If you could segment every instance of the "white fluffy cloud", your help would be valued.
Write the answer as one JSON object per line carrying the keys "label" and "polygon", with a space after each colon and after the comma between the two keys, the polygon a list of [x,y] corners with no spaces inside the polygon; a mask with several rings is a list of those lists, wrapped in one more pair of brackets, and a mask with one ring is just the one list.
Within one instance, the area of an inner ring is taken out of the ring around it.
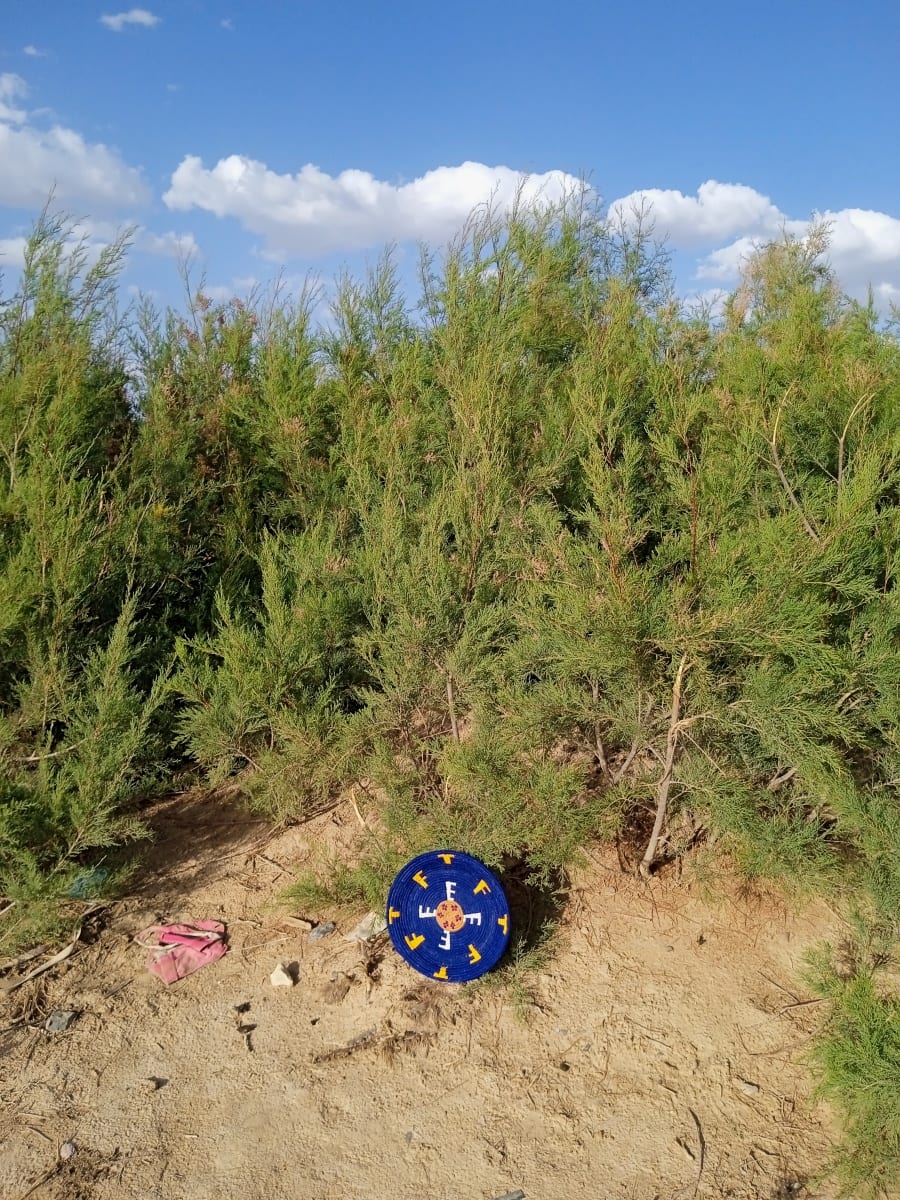
{"label": "white fluffy cloud", "polygon": [[[457,232],[475,206],[492,199],[499,208],[509,205],[521,188],[523,198],[557,201],[582,189],[581,181],[560,170],[524,178],[507,167],[470,162],[437,168],[405,184],[394,184],[353,168],[332,176],[311,163],[292,174],[280,174],[255,159],[233,154],[208,167],[198,155],[185,157],[173,174],[163,200],[172,211],[201,210],[236,221],[262,241],[263,251],[269,258],[314,257],[336,251],[347,252],[415,238],[440,244]],[[674,251],[693,257],[695,278],[714,286],[705,299],[735,284],[743,262],[758,245],[786,233],[803,238],[813,221],[826,221],[831,228],[830,258],[844,289],[863,298],[870,283],[881,305],[896,297],[900,288],[900,220],[887,214],[850,208],[799,219],[784,212],[770,197],[745,184],[707,180],[692,194],[661,188],[642,189],[614,200],[607,209],[613,222],[631,225],[642,214]]]}
{"label": "white fluffy cloud", "polygon": [[712,251],[698,262],[696,277],[702,280],[729,282],[737,277],[743,264],[765,239],[748,236],[741,236],[730,243]]}
{"label": "white fluffy cloud", "polygon": [[40,49],[34,45],[28,44],[23,49],[23,53],[28,57],[38,58],[47,56],[47,52]]}
{"label": "white fluffy cloud", "polygon": [[27,86],[24,79],[13,73],[2,73],[0,77],[0,122],[19,124],[26,119],[27,114],[24,109],[12,107],[16,102],[24,99],[27,92]]}
{"label": "white fluffy cloud", "polygon": [[[66,255],[76,252],[84,255],[86,263],[90,265],[96,262],[103,250],[118,234],[119,228],[112,222],[85,219],[79,222],[74,222],[67,228],[64,246]],[[25,235],[15,235],[0,239],[0,274],[7,275],[19,271],[24,267],[27,239]]]}
{"label": "white fluffy cloud", "polygon": [[[881,212],[853,208],[817,213],[808,221],[790,220],[783,216],[778,226],[769,236],[775,235],[783,228],[794,236],[803,237],[813,223],[824,223],[829,229],[828,257],[844,290],[859,299],[864,299],[870,285],[881,308],[900,298],[900,219]],[[728,283],[735,280],[742,265],[765,238],[744,235],[706,255],[697,265],[697,278]]]}
{"label": "white fluffy cloud", "polygon": [[249,231],[263,238],[266,253],[272,257],[306,256],[377,246],[392,240],[420,239],[441,242],[456,232],[474,207],[492,198],[497,205],[509,205],[521,186],[525,198],[558,200],[580,187],[578,179],[559,170],[529,177],[523,182],[520,174],[506,167],[467,162],[455,167],[440,167],[406,184],[397,185],[382,181],[365,171],[350,169],[333,176],[308,163],[295,174],[277,174],[263,163],[234,154],[207,168],[199,157],[187,156],[172,175],[171,185],[163,198],[169,209],[186,211],[197,207],[221,217],[234,217]]}
{"label": "white fluffy cloud", "polygon": [[147,198],[147,191],[138,171],[126,165],[114,151],[101,144],[89,144],[75,131],[59,126],[46,131],[0,124],[0,204],[18,207],[32,207],[43,203],[52,190],[59,201],[88,203],[98,209],[143,203]]}
{"label": "white fluffy cloud", "polygon": [[37,126],[21,104],[28,92],[24,79],[15,74],[1,74],[0,79],[0,205],[30,208],[42,205],[52,191],[62,204],[75,203],[91,206],[92,211],[102,211],[145,202],[148,198],[148,189],[139,171],[125,163],[116,151],[98,143],[89,143],[78,132],[57,124],[48,129]]}
{"label": "white fluffy cloud", "polygon": [[637,214],[646,209],[657,237],[665,238],[673,250],[702,252],[696,266],[696,279],[727,285],[735,283],[743,263],[758,246],[785,233],[803,238],[813,223],[824,222],[830,227],[829,259],[845,291],[862,299],[871,284],[878,303],[884,306],[896,297],[900,283],[900,220],[885,213],[854,208],[816,213],[808,219],[793,218],[776,206],[770,198],[748,186],[711,180],[701,184],[694,197],[675,190],[646,189],[612,202],[609,215],[627,224],[635,222]]}
{"label": "white fluffy cloud", "polygon": [[873,269],[895,266],[900,262],[900,219],[875,211],[854,208],[821,213],[821,219],[829,225],[831,230],[830,252],[834,263],[846,266],[853,262],[860,268]]}
{"label": "white fluffy cloud", "polygon": [[616,200],[610,205],[609,213],[612,220],[629,222],[643,210],[647,210],[655,226],[657,235],[665,234],[677,245],[687,247],[748,232],[762,234],[776,232],[782,215],[768,197],[747,186],[709,180],[699,186],[696,196],[685,195],[678,190],[643,189]]}
{"label": "white fluffy cloud", "polygon": [[[200,254],[200,248],[192,234],[171,232],[156,234],[142,227],[133,227],[132,244],[135,250],[147,254],[184,261],[188,261]],[[65,245],[69,251],[79,250],[85,253],[89,264],[95,262],[99,255],[121,232],[122,226],[113,221],[85,219],[74,223],[68,228]],[[8,275],[23,268],[27,239],[23,234],[0,238],[0,275]]]}
{"label": "white fluffy cloud", "polygon": [[26,238],[22,236],[0,238],[0,275],[20,270],[24,264],[24,257],[26,245]]}
{"label": "white fluffy cloud", "polygon": [[105,14],[100,17],[100,23],[113,32],[121,33],[129,25],[151,28],[160,22],[160,18],[148,10],[140,8],[133,8],[127,11],[114,14]]}

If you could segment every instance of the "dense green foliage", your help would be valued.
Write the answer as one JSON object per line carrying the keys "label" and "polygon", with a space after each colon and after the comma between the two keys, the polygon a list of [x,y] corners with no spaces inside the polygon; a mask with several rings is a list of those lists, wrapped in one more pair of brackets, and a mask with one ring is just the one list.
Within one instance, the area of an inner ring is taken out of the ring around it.
{"label": "dense green foliage", "polygon": [[858,962],[838,967],[828,947],[818,957],[812,982],[822,996],[832,1002],[830,1017],[813,1053],[820,1072],[820,1091],[840,1109],[847,1133],[847,1144],[834,1163],[849,1195],[889,1193],[900,1173],[900,995],[881,988],[869,964]]}
{"label": "dense green foliage", "polygon": [[[897,535],[900,476],[900,346],[870,310],[843,299],[823,262],[824,234],[765,247],[750,262],[720,321],[683,310],[671,297],[664,263],[644,239],[610,229],[596,214],[560,209],[477,216],[439,263],[423,257],[418,310],[400,292],[389,255],[360,283],[344,279],[328,328],[313,328],[308,297],[250,308],[192,297],[188,315],[114,317],[115,245],[90,269],[51,219],[36,228],[22,282],[0,310],[0,888],[24,912],[35,897],[60,896],[106,849],[140,833],[135,804],[188,758],[214,782],[238,776],[251,805],[280,821],[303,818],[354,784],[381,826],[370,856],[339,883],[377,895],[401,856],[437,843],[460,845],[496,865],[513,857],[544,880],[574,861],[588,838],[619,836],[646,872],[700,843],[733,856],[746,872],[842,892],[885,945],[895,941],[900,910],[900,693]],[[872,999],[857,985],[840,1037]],[[849,1088],[857,1067],[839,1067]],[[869,1137],[865,1114],[852,1127]]]}

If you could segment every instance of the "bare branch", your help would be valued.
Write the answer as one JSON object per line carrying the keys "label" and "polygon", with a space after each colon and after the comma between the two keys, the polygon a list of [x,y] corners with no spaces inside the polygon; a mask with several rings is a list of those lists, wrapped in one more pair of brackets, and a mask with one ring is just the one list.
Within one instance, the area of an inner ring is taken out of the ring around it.
{"label": "bare branch", "polygon": [[460,742],[460,733],[455,708],[455,701],[452,675],[448,671],[446,682],[446,689],[450,719],[453,737],[456,742]]}
{"label": "bare branch", "polygon": [[[621,764],[610,781],[612,786],[616,786],[624,777],[639,751],[641,745],[640,734],[637,735],[625,759]],[[637,723],[639,728],[642,715],[642,696],[639,690],[637,697]]]}
{"label": "bare branch", "polygon": [[670,722],[667,736],[666,753],[664,769],[657,788],[657,810],[653,828],[646,850],[639,866],[639,874],[645,878],[649,877],[667,812],[668,799],[674,765],[679,733],[683,726],[680,718],[683,678],[688,657],[683,654],[676,676],[673,688]]}
{"label": "bare branch", "polygon": [[780,770],[767,784],[767,791],[774,792],[788,782],[796,775],[797,767],[791,767]]}
{"label": "bare branch", "polygon": [[[601,725],[598,719],[594,724],[595,747],[597,760],[600,767],[601,773],[604,779],[608,779],[610,774],[609,769],[601,736]],[[599,682],[595,679],[591,685],[593,702],[596,706],[599,702]]]}
{"label": "bare branch", "polygon": [[5,982],[1,990],[7,993],[14,990],[49,970],[70,957],[76,952],[81,933],[80,927],[73,940],[60,951],[45,962],[18,979]]}
{"label": "bare branch", "polygon": [[860,409],[872,399],[872,393],[867,393],[860,397],[851,411],[838,442],[839,455],[838,460],[837,483],[838,499],[840,497],[843,481],[845,446],[846,439],[850,426]]}
{"label": "bare branch", "polygon": [[625,758],[612,777],[610,782],[614,786],[622,780],[637,754],[640,748],[640,740],[635,740]]}
{"label": "bare branch", "polygon": [[59,757],[73,751],[86,742],[88,738],[87,736],[79,740],[54,751],[41,754],[37,753],[33,753],[27,756],[11,756],[11,761],[21,763],[30,764]]}
{"label": "bare branch", "polygon": [[818,543],[820,539],[818,532],[808,519],[798,499],[789,482],[783,469],[777,447],[777,432],[783,406],[783,402],[779,407],[772,433],[770,443],[773,455],[774,465],[780,480],[791,502],[800,516],[806,531]]}

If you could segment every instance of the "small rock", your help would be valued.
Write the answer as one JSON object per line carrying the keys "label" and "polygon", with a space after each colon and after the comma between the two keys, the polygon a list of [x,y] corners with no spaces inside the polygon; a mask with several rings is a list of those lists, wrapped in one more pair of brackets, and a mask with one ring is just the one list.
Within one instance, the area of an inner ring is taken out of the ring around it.
{"label": "small rock", "polygon": [[372,911],[365,916],[360,922],[349,934],[345,935],[344,940],[350,942],[358,941],[362,942],[367,941],[384,931],[388,925],[383,915]]}
{"label": "small rock", "polygon": [[324,939],[334,933],[336,926],[334,922],[324,922],[314,927],[309,934],[308,940],[312,941]]}
{"label": "small rock", "polygon": [[286,916],[281,919],[281,925],[300,930],[307,933],[313,929],[313,922],[306,919],[290,916]]}
{"label": "small rock", "polygon": [[737,1081],[740,1089],[744,1094],[751,1097],[756,1096],[760,1093],[760,1086],[753,1082],[741,1079]]}
{"label": "small rock", "polygon": [[270,982],[273,987],[293,987],[296,981],[293,973],[283,964],[279,963],[272,972],[270,976]]}
{"label": "small rock", "polygon": [[68,1141],[63,1143],[59,1150],[59,1156],[60,1160],[65,1161],[73,1157],[77,1152],[77,1148],[73,1141]]}
{"label": "small rock", "polygon": [[76,1011],[66,1010],[54,1010],[47,1018],[44,1024],[45,1030],[51,1033],[58,1033],[63,1032],[70,1027],[80,1014]]}

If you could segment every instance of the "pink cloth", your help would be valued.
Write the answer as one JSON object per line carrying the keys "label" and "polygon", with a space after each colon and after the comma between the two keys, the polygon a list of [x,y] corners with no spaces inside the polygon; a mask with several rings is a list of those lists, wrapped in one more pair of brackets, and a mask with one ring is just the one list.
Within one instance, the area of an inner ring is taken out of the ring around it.
{"label": "pink cloth", "polygon": [[227,947],[224,941],[225,927],[222,923],[212,920],[202,920],[191,923],[151,926],[137,934],[134,941],[151,951],[147,961],[147,969],[168,984],[172,984],[220,958],[226,953]]}

